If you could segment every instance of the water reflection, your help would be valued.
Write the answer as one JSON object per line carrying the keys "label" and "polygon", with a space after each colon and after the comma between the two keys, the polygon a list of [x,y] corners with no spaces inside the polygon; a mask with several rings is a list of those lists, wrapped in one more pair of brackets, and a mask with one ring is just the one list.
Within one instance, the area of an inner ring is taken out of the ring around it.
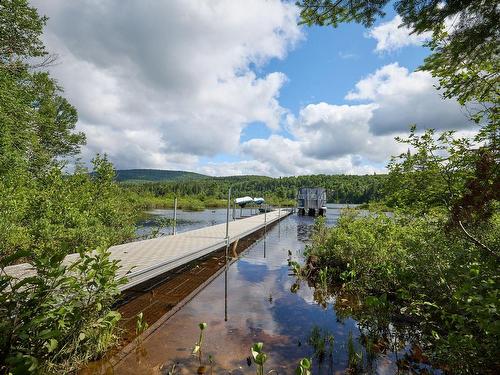
{"label": "water reflection", "polygon": [[[184,232],[218,224],[225,223],[226,219],[226,208],[219,208],[195,212],[178,210],[177,213],[177,222],[176,233]],[[145,236],[151,233],[155,225],[155,218],[173,218],[173,210],[169,209],[154,209],[147,212],[145,218],[138,223],[137,236]],[[357,205],[329,204],[327,212],[326,221],[327,225],[334,225],[338,219],[343,208],[354,207]],[[297,228],[300,235],[301,240],[308,240],[311,226],[315,218],[305,216],[302,219]],[[246,208],[241,211],[242,217],[247,217],[258,212]],[[172,228],[163,228],[160,232],[161,234],[168,235],[172,233]],[[239,209],[236,217],[240,217]],[[279,233],[282,230],[278,228]]]}
{"label": "water reflection", "polygon": [[[297,278],[289,274],[288,257],[299,259],[309,238],[314,220],[308,217],[300,217],[293,215],[267,231],[265,238],[251,246],[236,262],[228,265],[223,273],[143,342],[143,353],[129,353],[114,369],[116,374],[134,374],[165,373],[175,365],[179,374],[190,374],[197,371],[199,363],[190,353],[199,333],[197,323],[208,322],[204,345],[205,369],[213,367],[214,373],[250,374],[255,372],[255,368],[247,365],[251,345],[256,342],[264,342],[264,351],[269,357],[266,366],[266,370],[275,369],[282,373],[293,373],[299,360],[304,357],[313,358],[313,374],[343,373],[349,364],[349,346],[356,353],[362,353],[363,358],[368,358],[366,351],[362,345],[365,341],[358,322],[346,314],[339,314],[335,299],[326,299],[323,307],[316,302],[319,291],[300,280],[294,294],[290,291]],[[331,360],[319,361],[316,357],[318,349],[311,340],[311,334],[315,328],[332,336]],[[394,362],[395,354],[389,349],[378,353],[372,360],[371,368],[377,373],[395,373],[397,368]],[[327,224],[334,225],[341,211],[338,207],[328,209]],[[208,356],[214,359],[212,365],[208,360]]]}

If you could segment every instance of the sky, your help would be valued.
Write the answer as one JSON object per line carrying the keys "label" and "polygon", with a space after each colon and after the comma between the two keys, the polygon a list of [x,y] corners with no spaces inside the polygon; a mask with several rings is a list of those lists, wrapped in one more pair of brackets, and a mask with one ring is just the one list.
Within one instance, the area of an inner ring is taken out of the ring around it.
{"label": "sky", "polygon": [[81,161],[88,163],[98,153],[107,155],[117,169],[147,168],[185,170],[212,175],[260,174],[274,177],[322,173],[327,174],[364,174],[383,173],[390,157],[405,151],[407,146],[396,143],[393,137],[406,135],[412,123],[421,131],[427,128],[452,129],[465,134],[474,131],[464,112],[455,101],[442,99],[435,87],[438,83],[429,73],[416,70],[430,52],[423,44],[429,35],[413,35],[400,26],[401,20],[389,5],[386,16],[369,29],[357,24],[345,24],[338,28],[299,26],[299,11],[293,2],[276,0],[108,0],[104,2],[96,0],[36,0],[31,3],[49,18],[43,38],[49,52],[58,55],[58,63],[49,69],[64,90],[64,96],[78,109],[79,119],[77,129],[86,133],[87,143],[82,149]]}

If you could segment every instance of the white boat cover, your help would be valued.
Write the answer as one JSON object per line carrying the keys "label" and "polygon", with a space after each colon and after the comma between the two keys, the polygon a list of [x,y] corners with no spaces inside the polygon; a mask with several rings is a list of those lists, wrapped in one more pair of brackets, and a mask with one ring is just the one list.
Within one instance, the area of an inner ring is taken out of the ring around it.
{"label": "white boat cover", "polygon": [[235,200],[235,203],[241,206],[245,205],[249,203],[253,202],[253,198],[248,196],[243,197],[237,198]]}
{"label": "white boat cover", "polygon": [[264,203],[265,202],[264,198],[260,197],[258,198],[254,198],[253,200],[256,204],[260,205]]}

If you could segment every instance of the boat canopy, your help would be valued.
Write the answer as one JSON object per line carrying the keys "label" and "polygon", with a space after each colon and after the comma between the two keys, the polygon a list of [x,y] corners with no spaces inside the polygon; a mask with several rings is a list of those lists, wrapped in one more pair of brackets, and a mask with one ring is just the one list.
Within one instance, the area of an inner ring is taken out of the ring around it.
{"label": "boat canopy", "polygon": [[236,198],[235,201],[235,203],[241,206],[245,206],[245,205],[254,201],[252,197],[246,196],[244,197]]}
{"label": "boat canopy", "polygon": [[264,198],[260,197],[256,198],[253,199],[253,200],[256,204],[260,205],[264,203],[265,202]]}

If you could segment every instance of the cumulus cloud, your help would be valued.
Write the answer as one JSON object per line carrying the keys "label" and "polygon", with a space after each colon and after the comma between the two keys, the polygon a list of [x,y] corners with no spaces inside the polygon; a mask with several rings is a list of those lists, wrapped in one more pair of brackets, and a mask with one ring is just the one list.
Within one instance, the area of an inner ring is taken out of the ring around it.
{"label": "cumulus cloud", "polygon": [[60,62],[53,70],[53,74],[65,88],[66,95],[77,108],[80,116],[79,127],[87,133],[88,143],[84,151],[84,158],[96,152],[107,152],[118,167],[148,167],[171,168],[184,158],[184,168],[193,167],[199,157],[237,151],[241,131],[249,123],[259,120],[274,130],[278,129],[281,117],[287,112],[278,102],[279,91],[286,80],[285,74],[277,72],[258,77],[252,66],[261,66],[273,58],[283,59],[289,50],[303,37],[297,24],[298,12],[293,4],[277,1],[256,0],[251,2],[227,0],[209,2],[197,0],[123,2],[118,0],[99,2],[91,0],[77,1],[54,0],[50,2],[34,1],[41,13],[50,16],[45,36],[48,49],[60,56]]}
{"label": "cumulus cloud", "polygon": [[[50,18],[44,37],[49,50],[60,55],[60,63],[51,71],[65,89],[65,94],[78,109],[80,118],[78,127],[87,134],[88,144],[83,150],[83,159],[87,161],[97,152],[106,152],[118,168],[155,168],[191,170],[212,175],[259,174],[275,176],[320,173],[340,173],[363,174],[383,171],[388,157],[402,151],[402,146],[394,143],[393,136],[406,134],[409,124],[416,123],[421,128],[464,129],[468,124],[455,101],[441,99],[433,86],[437,82],[426,72],[410,72],[396,63],[384,66],[358,82],[345,98],[348,104],[318,103],[307,105],[295,116],[279,103],[279,93],[288,79],[281,71],[259,76],[259,68],[272,59],[282,59],[304,37],[297,24],[298,12],[293,3],[276,0],[219,0],[215,1],[185,0],[131,2],[115,0],[100,2],[94,0],[70,1],[59,0],[47,1],[36,0],[35,5]],[[372,29],[370,35],[378,41],[377,50],[390,50],[422,41],[398,26],[400,18]],[[254,122],[264,123],[273,133],[268,139],[253,139],[240,143],[243,128]],[[240,160],[232,162],[211,162],[211,156],[228,153]]]}
{"label": "cumulus cloud", "polygon": [[323,173],[326,174],[338,174],[342,173],[353,174],[371,174],[375,172],[381,172],[385,168],[375,166],[368,163],[360,163],[360,156],[355,154],[346,154],[333,158],[323,159],[310,156],[304,152],[303,148],[305,144],[300,140],[292,140],[279,135],[273,135],[267,139],[253,139],[246,142],[242,145],[243,150],[246,154],[251,155],[254,160],[261,164],[264,174],[277,176],[284,175],[297,175]]}
{"label": "cumulus cloud", "polygon": [[373,116],[370,122],[370,129],[373,134],[390,134],[408,130],[409,124],[415,124],[421,129],[427,128],[444,129],[462,129],[470,126],[470,122],[456,101],[452,99],[443,99],[435,87],[437,81],[427,72],[422,71],[410,72],[405,67],[401,67],[397,62],[385,66],[361,80],[355,85],[355,89],[346,95],[346,100],[367,100],[374,103]]}
{"label": "cumulus cloud", "polygon": [[429,128],[459,130],[460,134],[473,135],[474,129],[455,101],[442,99],[434,86],[435,81],[428,72],[411,72],[395,63],[385,66],[359,81],[353,90],[346,95],[346,100],[366,102],[361,104],[337,105],[322,102],[308,105],[301,109],[297,117],[287,114],[287,128],[290,138],[274,135],[267,139],[253,139],[241,145],[243,153],[252,157],[252,161],[230,163],[227,167],[252,168],[268,175],[286,175],[316,173],[340,173],[363,174],[384,171],[384,165],[391,156],[405,151],[407,146],[395,142],[394,136],[407,136],[410,124],[416,124],[420,131]]}
{"label": "cumulus cloud", "polygon": [[421,46],[425,41],[429,40],[432,34],[427,32],[419,34],[414,33],[412,34],[410,29],[406,26],[402,26],[402,18],[397,14],[392,20],[381,24],[371,29],[367,34],[368,37],[375,39],[377,43],[375,51],[380,52],[387,52],[394,51],[403,47],[414,45],[415,46]]}

